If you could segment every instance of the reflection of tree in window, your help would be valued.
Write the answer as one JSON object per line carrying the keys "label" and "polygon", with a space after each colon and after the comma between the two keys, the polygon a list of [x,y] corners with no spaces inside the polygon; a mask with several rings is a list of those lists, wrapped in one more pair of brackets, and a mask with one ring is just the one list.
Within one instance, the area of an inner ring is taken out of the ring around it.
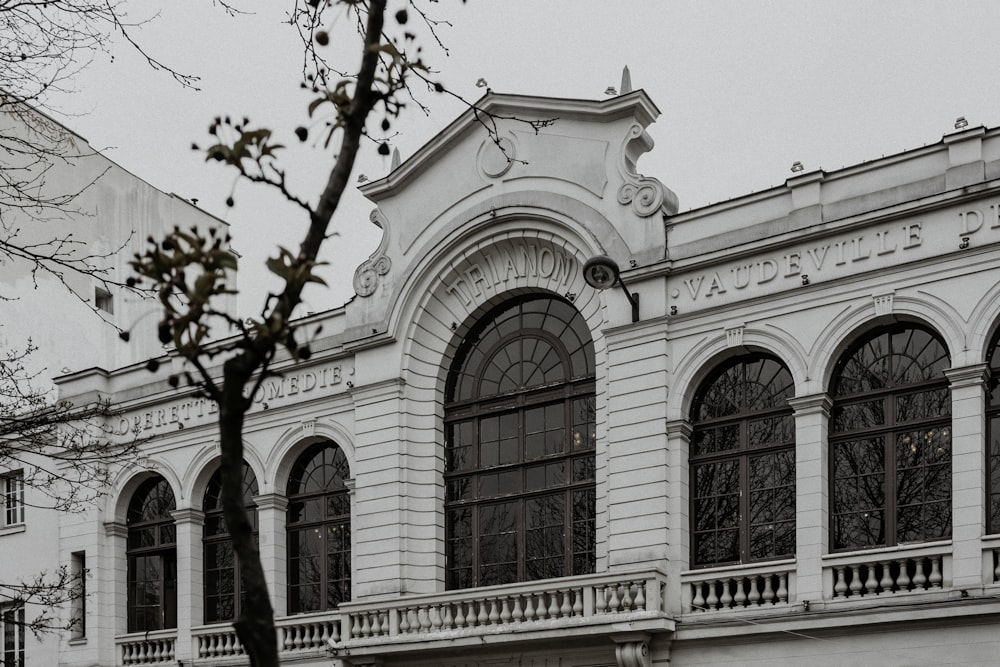
{"label": "reflection of tree in window", "polygon": [[[222,504],[221,469],[215,472],[206,489],[203,506],[205,514],[204,539],[204,587],[205,623],[233,620],[239,616],[246,600],[245,585],[224,518]],[[252,469],[244,462],[242,487],[244,503],[256,536],[257,526],[257,509],[252,498],[258,494],[258,485]]]}
{"label": "reflection of tree in window", "polygon": [[288,485],[288,596],[289,614],[334,609],[342,602],[350,600],[351,562],[350,504],[346,481],[350,477],[345,455],[338,446],[328,441],[314,444],[302,454],[293,466]]}
{"label": "reflection of tree in window", "polygon": [[176,627],[176,531],[171,513],[175,508],[174,494],[169,484],[162,477],[156,476],[144,481],[134,494],[127,513],[128,536],[127,541],[128,581],[128,632],[140,632]]}
{"label": "reflection of tree in window", "polygon": [[593,343],[585,321],[571,304],[556,298],[538,297],[509,301],[485,315],[462,341],[450,370],[446,391],[446,501],[447,587],[453,589],[588,573],[594,571],[594,474],[595,424]]}
{"label": "reflection of tree in window", "polygon": [[998,329],[989,348],[990,384],[987,399],[987,411],[988,477],[989,485],[988,532],[994,534],[1000,532],[1000,329]]}
{"label": "reflection of tree in window", "polygon": [[897,325],[874,330],[851,347],[837,363],[829,390],[834,400],[830,423],[832,533],[833,549],[844,550],[947,538],[951,532],[951,393],[943,371],[950,367],[950,358],[942,341],[933,332],[918,326]]}
{"label": "reflection of tree in window", "polygon": [[793,379],[787,369],[776,357],[754,354],[728,360],[714,370],[699,387],[692,406],[691,419],[693,427],[690,456],[692,519],[692,563],[697,566],[759,561],[789,556],[795,553],[795,487],[794,420],[787,399],[794,395]]}

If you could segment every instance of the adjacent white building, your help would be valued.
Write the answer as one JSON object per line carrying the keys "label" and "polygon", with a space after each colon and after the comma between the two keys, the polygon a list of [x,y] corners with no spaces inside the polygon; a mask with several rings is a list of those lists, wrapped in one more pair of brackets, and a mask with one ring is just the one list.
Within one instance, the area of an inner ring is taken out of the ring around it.
{"label": "adjacent white building", "polygon": [[[1000,448],[993,430],[1000,413],[993,374],[1000,371],[1000,130],[962,129],[935,144],[834,172],[799,172],[782,186],[681,214],[671,190],[636,170],[658,109],[643,91],[599,102],[490,94],[478,106],[504,117],[556,121],[537,132],[516,121],[501,121],[498,143],[467,113],[384,179],[364,185],[384,241],[353,276],[357,297],[341,309],[309,317],[323,328],[308,362],[291,363],[258,394],[246,427],[246,489],[277,614],[283,661],[291,664],[585,667],[692,665],[994,664],[1000,651]],[[57,533],[60,562],[82,553],[90,573],[86,631],[44,649],[61,665],[247,665],[229,622],[239,610],[238,572],[217,514],[218,449],[212,405],[167,385],[181,363],[168,353],[157,375],[127,363],[82,370],[58,379],[64,396],[105,392],[122,407],[117,433],[145,437],[144,458],[119,472],[104,504],[83,514],[26,517],[21,535],[0,535],[0,554],[15,540]],[[621,288],[598,290],[584,281],[584,265],[597,255],[613,259],[639,307],[636,314]]]}

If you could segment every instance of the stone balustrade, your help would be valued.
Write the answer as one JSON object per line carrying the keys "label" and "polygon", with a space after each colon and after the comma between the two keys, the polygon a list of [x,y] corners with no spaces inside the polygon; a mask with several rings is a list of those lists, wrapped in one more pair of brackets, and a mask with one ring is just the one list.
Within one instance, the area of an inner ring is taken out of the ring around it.
{"label": "stone balustrade", "polygon": [[728,611],[750,608],[754,609],[788,604],[790,587],[794,576],[794,560],[758,566],[744,566],[687,572],[682,575],[682,582],[686,589],[685,610],[692,613]]}
{"label": "stone balustrade", "polygon": [[911,549],[906,547],[869,553],[826,556],[824,567],[828,599],[851,599],[940,589],[949,584],[946,580],[950,556],[950,545],[939,546],[929,545]]}
{"label": "stone balustrade", "polygon": [[[282,655],[290,657],[297,653],[311,651],[325,651],[330,641],[337,642],[340,638],[341,615],[337,612],[319,613],[298,615],[276,619],[275,623],[278,636],[279,650]],[[193,628],[191,633],[195,643],[195,654],[198,659],[220,658],[246,655],[246,651],[239,641],[231,624],[227,623]]]}
{"label": "stone balustrade", "polygon": [[166,630],[134,633],[116,638],[116,642],[119,647],[122,665],[143,665],[175,662],[176,629]]}

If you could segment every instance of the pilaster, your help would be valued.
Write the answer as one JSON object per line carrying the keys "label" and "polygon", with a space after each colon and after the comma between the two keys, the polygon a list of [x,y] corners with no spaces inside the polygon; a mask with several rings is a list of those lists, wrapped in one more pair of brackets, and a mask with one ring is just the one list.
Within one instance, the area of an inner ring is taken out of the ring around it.
{"label": "pilaster", "polygon": [[282,495],[273,493],[256,496],[253,499],[257,507],[259,532],[258,547],[265,580],[269,591],[276,617],[287,615],[287,590],[285,585],[287,573],[287,540],[286,525],[288,500]]}
{"label": "pilaster", "polygon": [[797,600],[817,600],[823,597],[823,583],[822,556],[828,552],[830,528],[829,521],[829,492],[828,441],[827,436],[832,400],[825,392],[796,398],[787,401],[794,411],[795,427],[796,496],[796,568],[795,595]]}
{"label": "pilaster", "polygon": [[201,625],[203,620],[203,554],[202,541],[205,516],[203,512],[190,508],[183,508],[171,512],[175,525],[176,533],[177,603],[177,626],[176,659],[186,661],[191,659],[193,650],[191,632],[192,626]]}
{"label": "pilaster", "polygon": [[[688,457],[691,437],[693,430],[690,422],[686,420],[674,420],[666,423],[667,449],[667,484],[670,491],[667,501],[667,517],[669,537],[668,548],[668,590],[681,591],[681,573],[688,568],[690,560],[690,495]],[[684,595],[670,595],[667,599],[668,613],[678,615],[684,611]]]}
{"label": "pilaster", "polygon": [[102,613],[89,615],[97,627],[100,664],[117,664],[118,659],[115,637],[127,632],[127,562],[126,553],[128,529],[124,522],[112,521],[103,523],[105,536],[98,562],[99,571],[96,576],[99,588],[98,606]]}
{"label": "pilaster", "polygon": [[986,364],[977,364],[944,371],[950,382],[952,406],[952,435],[951,439],[952,459],[952,585],[957,588],[976,587],[983,585],[982,539],[985,523],[985,509],[987,496],[985,468],[986,457],[985,424],[984,415],[988,368]]}

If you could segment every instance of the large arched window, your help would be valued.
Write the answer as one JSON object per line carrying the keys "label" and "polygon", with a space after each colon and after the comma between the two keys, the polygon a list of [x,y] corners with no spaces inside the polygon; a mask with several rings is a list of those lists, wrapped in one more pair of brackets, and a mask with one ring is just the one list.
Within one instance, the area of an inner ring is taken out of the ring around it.
{"label": "large arched window", "polygon": [[698,388],[692,405],[691,418],[693,429],[690,453],[692,559],[694,567],[753,562],[791,556],[795,553],[795,481],[794,418],[787,400],[795,395],[792,375],[782,362],[769,355],[751,354],[728,360],[713,371]]}
{"label": "large arched window", "polygon": [[168,482],[159,475],[145,480],[135,492],[128,509],[127,524],[128,632],[142,632],[176,627],[177,617],[176,594],[177,584],[176,561],[176,530],[171,513],[175,508],[174,494]]}
{"label": "large arched window", "polygon": [[342,450],[332,442],[324,441],[311,446],[298,459],[292,469],[287,489],[288,503],[287,525],[288,569],[288,611],[293,614],[334,609],[342,602],[349,601],[351,594],[351,540],[349,491],[344,481],[349,479],[348,465]]}
{"label": "large arched window", "polygon": [[446,443],[446,584],[449,589],[465,588],[594,572],[595,463],[594,346],[586,322],[571,304],[557,298],[533,297],[506,302],[483,317],[460,344],[448,376],[445,411]]}
{"label": "large arched window", "polygon": [[1000,532],[1000,330],[995,335],[991,345],[988,359],[990,370],[989,394],[987,398],[987,426],[988,448],[987,452],[989,469],[988,477],[989,485],[989,503],[987,520],[988,524],[987,531],[992,534]]}
{"label": "large arched window", "polygon": [[[204,623],[235,620],[241,613],[245,596],[245,585],[223,514],[222,495],[222,477],[220,468],[213,475],[206,489],[204,500],[205,523],[203,540],[204,552]],[[253,499],[258,493],[258,485],[252,469],[244,462],[242,473],[243,479],[242,484],[243,500],[256,537],[257,527],[257,509]]]}
{"label": "large arched window", "polygon": [[832,549],[836,550],[857,549],[947,538],[951,533],[951,395],[944,371],[950,367],[949,352],[936,334],[918,325],[896,325],[877,329],[863,337],[842,356],[835,367],[829,391],[834,400],[830,423]]}

